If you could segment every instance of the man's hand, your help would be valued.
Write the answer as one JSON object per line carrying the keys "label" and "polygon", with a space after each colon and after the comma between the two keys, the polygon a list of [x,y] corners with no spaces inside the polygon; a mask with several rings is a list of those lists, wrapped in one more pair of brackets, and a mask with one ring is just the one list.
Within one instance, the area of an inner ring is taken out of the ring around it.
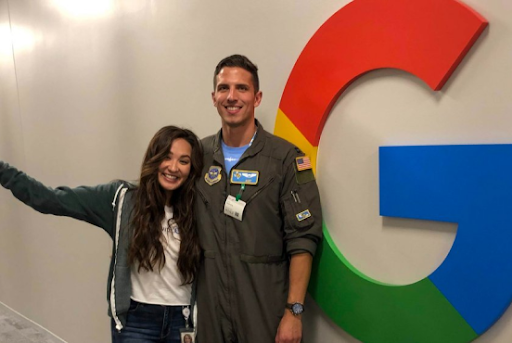
{"label": "man's hand", "polygon": [[284,315],[281,320],[280,324],[278,328],[277,333],[275,340],[275,343],[300,343],[302,336],[302,326],[301,315],[295,316],[288,310],[286,310]]}

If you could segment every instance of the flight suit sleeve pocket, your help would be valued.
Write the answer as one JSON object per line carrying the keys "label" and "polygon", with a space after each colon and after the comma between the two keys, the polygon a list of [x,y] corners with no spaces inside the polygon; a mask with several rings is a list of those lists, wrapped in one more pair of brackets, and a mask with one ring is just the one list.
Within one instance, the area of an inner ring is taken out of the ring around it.
{"label": "flight suit sleeve pocket", "polygon": [[285,214],[286,221],[288,226],[293,229],[300,230],[305,230],[310,228],[314,224],[315,220],[312,214],[309,209],[308,202],[305,196],[301,196],[299,191],[293,190],[284,198],[283,203]]}

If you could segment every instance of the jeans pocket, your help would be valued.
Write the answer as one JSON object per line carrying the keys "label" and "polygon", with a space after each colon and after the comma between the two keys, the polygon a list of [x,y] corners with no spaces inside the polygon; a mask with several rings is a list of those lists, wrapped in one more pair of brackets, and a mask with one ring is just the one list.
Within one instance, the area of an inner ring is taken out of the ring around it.
{"label": "jeans pocket", "polygon": [[133,300],[130,301],[130,306],[128,310],[128,312],[132,312],[137,310],[140,305],[140,303]]}

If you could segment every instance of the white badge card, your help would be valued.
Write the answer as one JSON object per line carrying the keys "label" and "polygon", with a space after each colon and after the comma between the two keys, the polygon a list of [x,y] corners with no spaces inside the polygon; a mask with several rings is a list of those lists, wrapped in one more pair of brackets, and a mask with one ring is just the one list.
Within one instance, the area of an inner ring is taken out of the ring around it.
{"label": "white badge card", "polygon": [[237,201],[235,197],[231,195],[229,195],[225,202],[224,211],[225,214],[241,221],[242,221],[243,212],[246,205],[245,201],[239,200]]}

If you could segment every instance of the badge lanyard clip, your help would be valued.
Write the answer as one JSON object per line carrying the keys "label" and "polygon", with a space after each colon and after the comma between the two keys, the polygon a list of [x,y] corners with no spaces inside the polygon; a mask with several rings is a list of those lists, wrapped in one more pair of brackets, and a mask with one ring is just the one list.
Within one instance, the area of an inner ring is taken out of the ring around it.
{"label": "badge lanyard clip", "polygon": [[242,183],[241,186],[240,190],[236,196],[236,201],[239,201],[241,198],[242,194],[245,189],[245,183]]}
{"label": "badge lanyard clip", "polygon": [[182,308],[182,312],[185,322],[185,326],[188,330],[189,327],[189,324],[190,310],[189,306],[183,306]]}

